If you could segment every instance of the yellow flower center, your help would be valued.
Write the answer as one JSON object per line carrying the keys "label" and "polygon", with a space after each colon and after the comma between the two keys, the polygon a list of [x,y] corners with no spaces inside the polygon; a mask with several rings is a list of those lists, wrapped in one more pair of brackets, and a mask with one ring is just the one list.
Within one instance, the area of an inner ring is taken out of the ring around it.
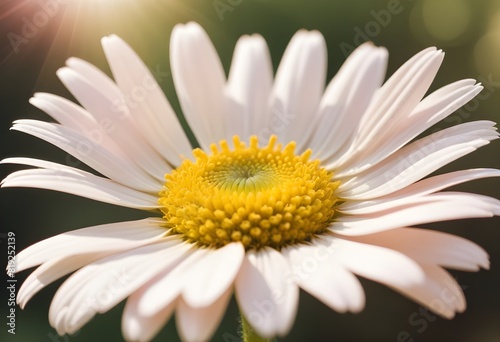
{"label": "yellow flower center", "polygon": [[189,242],[217,248],[236,241],[242,242],[246,249],[256,249],[266,246],[279,249],[287,245],[310,241],[315,236],[324,232],[333,219],[337,198],[334,193],[340,183],[331,180],[332,173],[319,166],[319,160],[310,161],[311,150],[295,156],[295,142],[291,142],[283,148],[281,144],[276,144],[277,138],[272,135],[267,146],[259,148],[257,137],[251,137],[249,147],[237,137],[232,138],[235,147],[232,151],[226,141],[220,141],[220,150],[215,144],[211,146],[211,156],[199,149],[193,150],[196,161],[186,160],[177,168],[167,175],[164,188],[160,193],[159,204],[172,233],[179,234]]}

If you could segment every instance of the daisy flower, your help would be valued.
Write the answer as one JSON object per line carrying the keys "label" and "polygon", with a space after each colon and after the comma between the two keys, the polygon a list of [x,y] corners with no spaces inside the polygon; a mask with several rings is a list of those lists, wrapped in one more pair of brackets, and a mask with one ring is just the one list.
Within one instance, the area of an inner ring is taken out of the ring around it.
{"label": "daisy flower", "polygon": [[63,233],[30,246],[17,255],[17,272],[38,266],[20,288],[17,299],[21,307],[48,284],[69,273],[73,273],[59,288],[49,308],[49,322],[61,335],[74,333],[95,316],[126,300],[122,321],[123,336],[130,341],[150,341],[174,314],[181,339],[188,341],[208,340],[217,328],[233,292],[244,319],[262,339],[288,334],[296,316],[300,287],[337,312],[360,312],[365,304],[364,292],[356,275],[385,285],[423,305],[442,317],[451,318],[467,306],[461,288],[444,268],[472,271],[490,267],[486,252],[471,241],[445,233],[414,227],[431,222],[500,215],[500,201],[483,195],[441,190],[474,179],[500,176],[499,169],[470,169],[426,177],[436,170],[499,137],[492,121],[477,121],[460,124],[415,140],[420,134],[472,99],[483,88],[472,79],[459,80],[424,97],[443,59],[443,52],[431,47],[416,54],[384,82],[388,54],[386,49],[367,43],[356,49],[326,87],[326,43],[317,31],[298,31],[290,42],[274,76],[267,44],[260,35],[244,36],[237,43],[227,79],[215,49],[204,30],[196,22],[174,27],[170,43],[171,73],[184,115],[200,146],[193,149],[167,99],[147,67],[124,41],[112,34],[101,41],[114,79],[83,60],[71,57],[57,75],[81,105],[52,94],[38,93],[29,101],[59,122],[16,120],[12,129],[34,136],[60,148],[95,170],[96,174],[52,162],[28,158],[9,158],[2,161],[34,167],[12,173],[3,180],[2,187],[34,187],[64,192],[108,203],[152,212],[148,219],[106,224]]}

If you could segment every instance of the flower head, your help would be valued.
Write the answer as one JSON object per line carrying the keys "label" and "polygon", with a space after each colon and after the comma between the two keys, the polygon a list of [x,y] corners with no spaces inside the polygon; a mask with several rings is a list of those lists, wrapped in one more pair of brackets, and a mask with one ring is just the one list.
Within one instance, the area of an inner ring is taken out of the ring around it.
{"label": "flower head", "polygon": [[[242,37],[237,44],[228,78],[206,33],[195,23],[175,26],[171,41],[172,74],[182,110],[200,146],[193,150],[176,116],[151,73],[129,46],[114,34],[101,40],[115,80],[83,60],[72,58],[56,73],[82,106],[52,94],[36,93],[30,103],[51,115],[58,123],[19,119],[12,127],[55,145],[95,169],[101,176],[68,166],[31,158],[9,158],[3,161],[36,167],[12,173],[2,182],[3,187],[34,187],[60,191],[112,204],[156,212],[148,219],[95,226],[57,235],[25,249],[18,256],[18,272],[39,265],[22,286],[16,299],[22,307],[46,285],[71,272],[54,297],[49,314],[50,323],[61,334],[76,332],[93,317],[126,299],[122,327],[126,340],[150,341],[175,312],[179,332],[184,341],[208,340],[219,323],[233,292],[244,317],[262,337],[284,336],[290,330],[296,314],[300,287],[338,312],[359,312],[365,305],[364,291],[355,275],[381,282],[449,319],[466,308],[463,292],[443,267],[471,271],[489,267],[488,255],[479,246],[461,237],[411,226],[438,221],[500,215],[500,201],[471,193],[441,191],[451,186],[479,178],[500,176],[499,169],[469,169],[425,178],[431,173],[499,137],[491,121],[479,121],[461,124],[413,141],[420,134],[477,95],[483,88],[472,79],[456,81],[424,97],[440,65],[444,54],[433,47],[419,52],[384,82],[387,50],[365,43],[355,50],[325,89],[326,45],[320,33],[300,31],[290,41],[274,78],[265,39],[257,35]],[[443,288],[450,292],[445,301],[436,301]]]}

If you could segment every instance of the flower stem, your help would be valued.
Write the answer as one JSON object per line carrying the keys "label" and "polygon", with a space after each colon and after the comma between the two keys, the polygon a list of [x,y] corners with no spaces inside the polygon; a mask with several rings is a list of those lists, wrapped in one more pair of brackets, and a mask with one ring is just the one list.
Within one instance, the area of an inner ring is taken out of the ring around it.
{"label": "flower stem", "polygon": [[253,328],[247,321],[241,313],[240,312],[241,322],[241,332],[243,340],[243,342],[270,342],[273,340],[269,339],[265,339],[258,336],[256,332]]}

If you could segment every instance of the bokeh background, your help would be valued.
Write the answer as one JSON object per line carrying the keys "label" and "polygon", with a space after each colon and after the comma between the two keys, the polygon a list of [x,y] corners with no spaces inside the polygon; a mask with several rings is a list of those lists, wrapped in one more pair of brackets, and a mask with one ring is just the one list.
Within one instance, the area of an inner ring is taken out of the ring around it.
{"label": "bokeh background", "polygon": [[[332,77],[353,48],[367,39],[390,49],[389,74],[419,50],[432,45],[442,48],[447,55],[431,90],[461,78],[477,78],[486,85],[479,98],[436,126],[442,128],[464,122],[485,119],[500,122],[500,0],[306,0],[39,0],[2,0],[0,11],[0,119],[1,157],[27,156],[67,163],[66,155],[48,144],[21,133],[8,131],[12,121],[19,118],[49,119],[45,114],[29,105],[28,100],[34,92],[50,92],[72,98],[54,74],[71,55],[83,58],[110,73],[100,46],[100,38],[114,32],[130,43],[154,73],[176,110],[180,112],[171,77],[168,53],[169,37],[172,27],[178,22],[197,21],[209,32],[227,72],[237,38],[244,34],[260,33],[268,41],[275,69],[290,38],[299,28],[316,29],[325,35],[329,56],[328,80]],[[305,293],[301,293],[299,312],[293,330],[283,341],[500,341],[500,218],[455,221],[425,226],[454,233],[477,242],[491,254],[492,270],[475,273],[452,272],[464,289],[468,304],[468,310],[451,321],[421,315],[420,306],[378,284],[362,280],[367,294],[366,309],[360,314],[337,314]],[[15,232],[18,251],[44,238],[66,231],[96,224],[144,217],[143,213],[99,203],[69,195],[36,189],[1,189],[0,193],[1,233]],[[121,341],[120,318],[124,303],[104,315],[99,315],[74,336],[59,337],[46,321],[50,301],[61,281],[48,286],[30,302],[25,310],[16,309],[16,336],[7,334],[6,321],[7,310],[6,281],[2,278],[0,341]],[[473,167],[500,167],[500,142],[495,142],[444,168],[441,172]],[[233,301],[213,341],[238,341],[238,313]],[[454,187],[500,198],[500,179],[488,179]],[[173,319],[155,340],[178,341]],[[20,167],[0,164],[0,179]],[[2,264],[6,263],[6,236],[1,235]],[[18,289],[29,272],[17,275]]]}

